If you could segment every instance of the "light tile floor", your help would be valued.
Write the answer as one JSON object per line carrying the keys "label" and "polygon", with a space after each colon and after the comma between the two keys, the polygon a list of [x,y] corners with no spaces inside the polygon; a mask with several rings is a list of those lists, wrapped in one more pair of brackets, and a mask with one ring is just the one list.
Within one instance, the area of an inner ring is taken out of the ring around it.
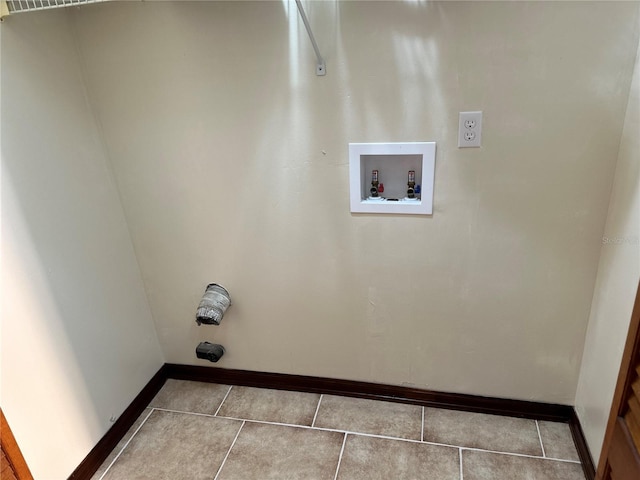
{"label": "light tile floor", "polygon": [[169,380],[94,476],[93,480],[179,479],[236,480],[377,480],[585,480],[567,424],[422,407],[413,405],[334,396],[220,385],[176,380]]}

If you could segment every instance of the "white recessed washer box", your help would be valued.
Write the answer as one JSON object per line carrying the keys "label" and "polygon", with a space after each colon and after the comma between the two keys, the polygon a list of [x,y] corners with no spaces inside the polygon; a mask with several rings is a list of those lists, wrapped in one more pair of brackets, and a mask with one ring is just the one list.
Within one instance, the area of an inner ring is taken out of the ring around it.
{"label": "white recessed washer box", "polygon": [[[350,182],[350,200],[351,212],[356,213],[417,214],[430,215],[433,211],[433,197],[436,142],[411,142],[409,143],[349,143]],[[414,198],[407,197],[409,171],[415,171],[415,183],[420,186],[420,193]],[[385,187],[378,197],[371,197],[372,175],[373,170],[378,170],[378,181]]]}

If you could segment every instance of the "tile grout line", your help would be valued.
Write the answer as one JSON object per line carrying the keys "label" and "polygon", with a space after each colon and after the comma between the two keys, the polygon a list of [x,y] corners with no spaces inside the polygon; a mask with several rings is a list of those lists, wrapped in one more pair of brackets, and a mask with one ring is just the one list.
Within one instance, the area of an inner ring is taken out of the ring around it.
{"label": "tile grout line", "polygon": [[424,424],[425,416],[425,408],[423,405],[422,409],[422,413],[421,430],[421,442],[424,442],[424,430],[425,422]]}
{"label": "tile grout line", "polygon": [[[533,455],[511,452],[503,452],[499,451],[482,449],[473,447],[456,447],[465,450],[486,453],[514,456],[528,458],[543,460],[555,461],[565,463],[581,464],[580,461],[569,460],[557,458],[537,456]],[[452,445],[431,443],[426,441],[425,443],[429,444],[452,447]]]}
{"label": "tile grout line", "polygon": [[542,450],[542,454],[543,458],[546,458],[546,454],[543,443],[539,426],[538,420],[535,420],[535,422],[539,439],[541,448]]}
{"label": "tile grout line", "polygon": [[348,433],[345,433],[344,436],[342,447],[340,452],[335,474],[334,476],[334,480],[337,480],[340,467],[345,447],[347,439]]}
{"label": "tile grout line", "polygon": [[103,473],[98,480],[102,480],[108,472],[113,465],[118,459],[135,436],[142,427],[146,422],[147,420],[156,409],[152,407],[150,412],[148,414],[144,419],[140,425],[135,431],[116,456]]}
{"label": "tile grout line", "polygon": [[324,395],[322,394],[321,393],[318,403],[313,419],[311,426],[312,427],[314,427],[316,421],[320,406],[322,400]]}
{"label": "tile grout line", "polygon": [[462,448],[459,448],[459,460],[460,476],[460,480],[463,480],[463,467],[462,452]]}
{"label": "tile grout line", "polygon": [[223,399],[218,408],[214,414],[214,416],[217,416],[224,403],[225,402],[233,387],[234,386],[230,386],[226,394]]}
{"label": "tile grout line", "polygon": [[238,431],[233,441],[218,470],[213,480],[217,480],[223,468],[223,467],[227,460],[229,455],[230,455],[232,449],[235,444],[240,433],[246,422],[244,420]]}
{"label": "tile grout line", "polygon": [[154,410],[162,411],[164,412],[179,413],[189,415],[201,416],[213,418],[223,418],[244,421],[244,419],[235,418],[231,417],[219,416],[217,417],[213,414],[209,414],[196,412],[192,412],[172,409],[162,408],[158,407],[154,407]]}

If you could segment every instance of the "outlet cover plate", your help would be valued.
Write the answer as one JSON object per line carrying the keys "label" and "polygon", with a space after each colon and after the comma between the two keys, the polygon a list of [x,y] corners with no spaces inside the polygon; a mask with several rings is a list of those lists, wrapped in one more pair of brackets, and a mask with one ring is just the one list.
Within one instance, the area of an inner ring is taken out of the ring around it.
{"label": "outlet cover plate", "polygon": [[458,147],[462,148],[471,147],[481,147],[482,131],[482,111],[472,111],[470,112],[459,112],[459,128]]}

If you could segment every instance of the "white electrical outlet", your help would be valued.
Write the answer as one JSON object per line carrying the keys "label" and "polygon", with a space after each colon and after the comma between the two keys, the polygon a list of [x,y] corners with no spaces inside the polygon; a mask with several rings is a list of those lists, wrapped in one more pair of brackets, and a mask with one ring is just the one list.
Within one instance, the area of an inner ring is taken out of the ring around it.
{"label": "white electrical outlet", "polygon": [[473,111],[471,112],[460,112],[459,117],[459,130],[458,147],[481,147],[482,117],[482,111]]}

